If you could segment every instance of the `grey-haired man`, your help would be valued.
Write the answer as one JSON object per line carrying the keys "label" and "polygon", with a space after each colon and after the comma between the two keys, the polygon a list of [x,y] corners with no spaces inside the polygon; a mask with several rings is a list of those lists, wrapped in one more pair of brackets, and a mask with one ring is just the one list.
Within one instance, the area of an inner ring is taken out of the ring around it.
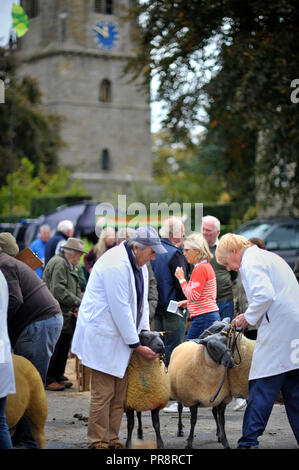
{"label": "grey-haired man", "polygon": [[138,228],[129,240],[125,241],[109,250],[97,260],[91,273],[80,307],[75,331],[72,344],[72,352],[76,354],[84,365],[91,368],[91,399],[88,430],[89,447],[98,449],[119,448],[123,447],[118,436],[122,417],[127,385],[127,368],[133,350],[150,360],[156,358],[157,354],[147,347],[140,344],[138,335],[143,330],[149,330],[148,287],[148,272],[145,264],[156,257],[156,253],[164,253],[157,231],[148,226]]}

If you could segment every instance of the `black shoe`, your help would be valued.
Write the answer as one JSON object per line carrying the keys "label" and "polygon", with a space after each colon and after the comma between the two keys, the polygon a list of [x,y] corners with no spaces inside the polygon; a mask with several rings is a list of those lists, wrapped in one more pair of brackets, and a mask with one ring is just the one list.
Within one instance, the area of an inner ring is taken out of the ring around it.
{"label": "black shoe", "polygon": [[259,449],[259,447],[257,446],[243,446],[241,445],[236,448],[238,449]]}
{"label": "black shoe", "polygon": [[56,380],[59,382],[64,381],[69,381],[69,378],[65,377],[67,376],[62,375],[57,377],[56,376]]}

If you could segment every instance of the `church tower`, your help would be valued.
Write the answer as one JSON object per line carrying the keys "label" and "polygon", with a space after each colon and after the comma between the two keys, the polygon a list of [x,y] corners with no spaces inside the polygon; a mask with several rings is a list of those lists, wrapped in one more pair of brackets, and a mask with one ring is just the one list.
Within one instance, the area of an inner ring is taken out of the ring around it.
{"label": "church tower", "polygon": [[133,32],[136,26],[133,22],[122,20],[126,9],[134,4],[134,0],[22,0],[21,3],[30,20],[29,31],[19,42],[18,53],[21,63],[19,75],[32,75],[38,80],[43,96],[43,105],[50,112],[64,116],[61,136],[67,145],[59,155],[60,164],[71,169],[72,178],[79,178],[93,197],[102,201],[118,193],[126,194],[134,181],[144,184],[151,183],[152,168],[149,95],[138,87],[137,83],[129,82],[129,76],[122,76],[122,72],[127,60],[134,52]]}

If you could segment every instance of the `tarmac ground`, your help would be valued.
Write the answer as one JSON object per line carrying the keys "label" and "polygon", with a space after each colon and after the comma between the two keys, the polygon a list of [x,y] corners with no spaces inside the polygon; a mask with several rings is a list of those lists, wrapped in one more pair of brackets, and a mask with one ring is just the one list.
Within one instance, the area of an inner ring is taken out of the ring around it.
{"label": "tarmac ground", "polygon": [[[47,449],[87,449],[88,445],[87,432],[90,397],[90,391],[79,392],[75,372],[74,359],[69,359],[65,375],[74,383],[73,387],[59,392],[47,391],[48,405],[48,417],[46,425],[46,433]],[[261,449],[284,449],[294,450],[299,448],[288,421],[285,410],[284,405],[275,405],[264,433],[259,439]],[[164,449],[185,449],[186,441],[190,427],[190,412],[183,412],[184,437],[177,437],[178,413],[167,413],[160,410],[160,426],[162,438],[164,442]],[[216,433],[216,427],[211,408],[199,408],[193,444],[193,449],[223,449],[222,444],[217,442]],[[234,400],[226,407],[225,419],[226,423],[225,427],[227,436],[231,449],[236,449],[238,440],[241,436],[244,410],[234,411]],[[142,413],[144,441],[155,442],[155,434],[151,420],[151,412],[147,411]],[[125,444],[127,433],[127,422],[125,413],[121,425],[119,440]],[[133,433],[133,439],[137,438],[137,420],[135,416],[135,427]]]}

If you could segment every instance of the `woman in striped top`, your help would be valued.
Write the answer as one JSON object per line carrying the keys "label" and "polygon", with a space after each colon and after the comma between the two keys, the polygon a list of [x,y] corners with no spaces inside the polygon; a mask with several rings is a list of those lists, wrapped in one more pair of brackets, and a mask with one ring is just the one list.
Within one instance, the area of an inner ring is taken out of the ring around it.
{"label": "woman in striped top", "polygon": [[193,264],[194,268],[189,283],[185,279],[183,268],[176,268],[175,275],[180,283],[183,292],[187,300],[182,301],[178,304],[182,308],[187,308],[189,312],[192,322],[187,335],[186,340],[198,338],[203,331],[211,325],[215,321],[220,319],[218,308],[216,302],[216,278],[214,270],[210,262],[213,256],[210,251],[207,242],[201,233],[193,233],[187,237],[184,243],[184,254],[189,264]]}

